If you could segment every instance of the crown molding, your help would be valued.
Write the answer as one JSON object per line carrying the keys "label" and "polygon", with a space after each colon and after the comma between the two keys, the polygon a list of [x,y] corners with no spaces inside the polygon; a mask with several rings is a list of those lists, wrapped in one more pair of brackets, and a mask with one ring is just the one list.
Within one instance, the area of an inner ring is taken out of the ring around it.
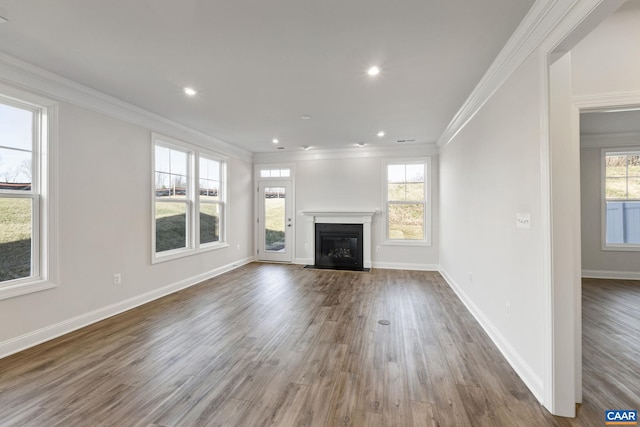
{"label": "crown molding", "polygon": [[[577,95],[572,98],[574,105],[579,108],[580,112],[606,112],[640,110],[640,91],[631,91],[629,92],[599,94]],[[619,147],[636,146],[640,145],[640,133],[636,132],[629,132],[625,133],[602,133],[580,134],[580,148],[586,148]]]}
{"label": "crown molding", "polygon": [[366,146],[361,148],[354,147],[338,149],[313,149],[306,151],[300,150],[284,151],[280,150],[271,152],[254,153],[253,160],[255,164],[274,163],[293,161],[318,160],[332,159],[355,158],[375,158],[398,157],[432,156],[438,154],[438,147],[434,144],[411,144],[402,146],[376,146],[370,147]]}
{"label": "crown molding", "polygon": [[629,92],[580,95],[573,96],[573,102],[575,106],[579,108],[581,112],[612,112],[615,110],[629,111],[630,110],[640,110],[640,91],[631,91]]}
{"label": "crown molding", "polygon": [[248,161],[252,160],[252,153],[206,134],[170,120],[154,113],[150,112],[51,72],[0,52],[0,81],[7,84],[35,94],[43,96],[74,105],[120,120],[197,145]]}
{"label": "crown molding", "polygon": [[[624,0],[536,0],[536,1],[475,88],[437,141],[437,145],[442,149],[457,135],[521,64],[538,48],[551,55],[551,61],[570,49],[603,18],[614,11]],[[634,105],[634,102],[611,96],[610,106],[621,106]],[[588,98],[577,97],[578,102],[589,102]],[[592,108],[585,104],[584,108]],[[602,102],[602,95],[598,101]]]}
{"label": "crown molding", "polygon": [[557,0],[536,0],[536,1],[472,92],[453,118],[436,143],[441,149],[455,137],[512,74],[536,48],[557,22],[555,10],[558,3],[565,4]]}

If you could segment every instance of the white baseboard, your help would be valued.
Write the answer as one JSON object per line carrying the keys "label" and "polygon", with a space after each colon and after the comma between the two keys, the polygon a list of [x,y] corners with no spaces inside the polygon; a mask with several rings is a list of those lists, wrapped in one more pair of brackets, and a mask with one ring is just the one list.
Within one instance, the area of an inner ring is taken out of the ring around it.
{"label": "white baseboard", "polygon": [[178,291],[187,288],[203,281],[217,276],[254,261],[254,257],[249,257],[206,272],[128,299],[63,321],[2,342],[0,342],[0,358],[2,358],[53,339],[110,317],[129,310]]}
{"label": "white baseboard", "polygon": [[432,264],[412,263],[404,263],[382,262],[373,262],[373,268],[388,269],[406,270],[427,271],[439,271],[439,265]]}
{"label": "white baseboard", "polygon": [[582,270],[582,277],[585,278],[609,279],[632,280],[640,280],[640,272],[620,271],[591,270]]}
{"label": "white baseboard", "polygon": [[512,346],[509,342],[495,326],[483,313],[449,275],[444,270],[440,270],[440,274],[454,291],[466,307],[480,324],[509,363],[538,400],[539,402],[543,402],[544,392],[543,382],[528,364]]}
{"label": "white baseboard", "polygon": [[[433,264],[404,263],[377,262],[372,262],[372,268],[389,269],[405,270],[428,271],[439,271],[439,265]],[[310,260],[306,258],[296,258],[293,262],[294,264],[307,265],[313,264],[313,260]]]}

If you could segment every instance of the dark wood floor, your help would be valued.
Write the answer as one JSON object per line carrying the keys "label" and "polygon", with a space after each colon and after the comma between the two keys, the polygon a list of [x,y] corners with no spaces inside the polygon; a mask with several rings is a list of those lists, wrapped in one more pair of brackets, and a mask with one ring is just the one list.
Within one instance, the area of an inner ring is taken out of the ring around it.
{"label": "dark wood floor", "polygon": [[584,396],[581,417],[602,420],[603,412],[607,409],[635,409],[640,411],[640,281],[583,279],[583,390]]}
{"label": "dark wood floor", "polygon": [[[298,265],[250,264],[227,274],[0,361],[0,426],[195,426],[214,425],[245,426],[275,425],[280,426],[488,426],[603,425],[603,409],[628,406],[638,398],[638,288],[626,287],[636,300],[615,293],[622,285],[602,291],[597,283],[585,283],[585,333],[594,333],[585,340],[585,403],[577,420],[554,419],[537,402],[438,273],[380,270],[364,273],[304,269]],[[611,334],[629,334],[630,345],[618,347],[633,364],[621,371],[607,354]],[[591,299],[604,292],[613,308],[591,312]],[[625,305],[631,317],[621,322],[613,315]],[[602,365],[612,365],[613,377],[602,369]],[[623,381],[625,375],[635,375],[632,384]],[[390,320],[390,326],[380,325],[378,320]],[[590,360],[590,349],[597,351]]]}

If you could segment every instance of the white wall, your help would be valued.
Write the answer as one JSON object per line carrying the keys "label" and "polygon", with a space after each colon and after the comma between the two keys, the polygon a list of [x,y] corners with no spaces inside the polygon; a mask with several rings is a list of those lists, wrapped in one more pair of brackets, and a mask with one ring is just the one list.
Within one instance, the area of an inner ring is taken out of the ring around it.
{"label": "white wall", "polygon": [[[440,153],[440,222],[441,226],[440,263],[443,274],[537,397],[542,400],[544,371],[543,262],[543,244],[541,224],[541,142],[540,109],[541,69],[536,55],[531,55],[511,76],[457,135]],[[530,213],[531,229],[516,229],[516,213]],[[506,312],[506,303],[510,303],[510,316]]]}
{"label": "white wall", "polygon": [[[628,2],[604,21],[592,32],[572,49],[573,95],[579,100],[586,97],[607,99],[607,96],[617,96],[640,92],[640,1],[634,0]],[[627,146],[633,142],[629,135],[590,135],[583,138],[581,153],[582,258],[582,267],[584,276],[599,277],[640,278],[640,252],[606,251],[601,250],[601,180],[600,149],[605,146],[614,147]],[[640,138],[635,144],[640,146]]]}
{"label": "white wall", "polygon": [[[310,152],[288,157],[284,154],[276,159],[295,166],[295,200],[296,220],[296,250],[294,258],[303,263],[307,257],[305,247],[306,237],[306,217],[299,212],[309,210],[384,210],[383,198],[384,160],[397,158],[431,157],[431,179],[432,215],[431,220],[432,238],[430,246],[396,246],[384,245],[384,220],[381,213],[375,214],[372,224],[372,259],[374,268],[400,268],[438,270],[438,161],[434,146],[430,149],[423,147],[419,148],[377,150],[364,148],[365,149]],[[266,154],[257,154],[254,159],[257,164],[268,164],[277,158]]]}
{"label": "white wall", "polygon": [[640,90],[640,0],[630,0],[604,21],[572,49],[573,85],[574,96],[636,92]]}
{"label": "white wall", "polygon": [[[252,166],[250,161],[232,157],[229,161],[229,209],[228,248],[213,251],[157,264],[151,265],[151,130],[65,103],[59,106],[58,170],[59,264],[60,279],[57,288],[0,301],[0,357],[153,298],[199,281],[253,258],[252,186]],[[115,286],[111,281],[115,272],[122,273],[122,285]]]}

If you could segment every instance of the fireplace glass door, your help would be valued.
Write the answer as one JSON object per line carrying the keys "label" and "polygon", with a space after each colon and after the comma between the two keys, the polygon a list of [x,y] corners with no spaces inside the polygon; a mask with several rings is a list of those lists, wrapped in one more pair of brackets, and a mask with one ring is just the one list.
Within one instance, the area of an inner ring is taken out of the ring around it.
{"label": "fireplace glass door", "polygon": [[356,224],[315,223],[315,268],[322,268],[345,269],[359,271],[363,271],[363,224]]}

